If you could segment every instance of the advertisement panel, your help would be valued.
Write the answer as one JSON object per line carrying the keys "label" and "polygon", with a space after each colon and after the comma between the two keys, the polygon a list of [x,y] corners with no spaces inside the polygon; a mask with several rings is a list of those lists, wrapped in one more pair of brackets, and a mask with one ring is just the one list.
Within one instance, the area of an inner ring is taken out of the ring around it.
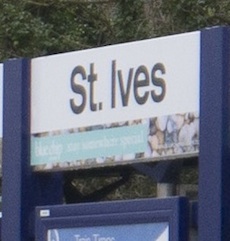
{"label": "advertisement panel", "polygon": [[200,32],[182,34],[122,44],[32,59],[31,65],[31,164],[36,171],[67,169],[89,168],[98,166],[117,165],[133,162],[152,161],[164,158],[175,158],[188,155],[197,155],[199,147],[199,97],[200,53]]}

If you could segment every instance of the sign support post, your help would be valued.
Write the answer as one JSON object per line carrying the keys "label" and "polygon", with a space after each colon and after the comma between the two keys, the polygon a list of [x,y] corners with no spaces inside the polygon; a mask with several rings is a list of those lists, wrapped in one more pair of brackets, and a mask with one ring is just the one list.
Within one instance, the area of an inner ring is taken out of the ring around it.
{"label": "sign support post", "polygon": [[201,44],[201,91],[200,96],[201,100],[200,111],[200,143],[199,166],[199,240],[216,240],[227,241],[230,237],[230,189],[229,187],[230,181],[229,124],[230,102],[229,102],[230,68],[230,28],[220,28],[215,28],[202,31]]}
{"label": "sign support post", "polygon": [[3,182],[2,187],[3,205],[2,209],[3,213],[2,222],[2,241],[14,241],[33,240],[34,232],[34,210],[36,205],[40,205],[57,204],[62,202],[62,198],[61,177],[56,174],[41,175],[33,173],[30,164],[30,152],[29,148],[30,138],[30,93],[30,62],[26,59],[20,59],[16,60],[11,60],[4,63],[4,113],[3,120],[4,124],[3,133],[4,138],[3,153]]}

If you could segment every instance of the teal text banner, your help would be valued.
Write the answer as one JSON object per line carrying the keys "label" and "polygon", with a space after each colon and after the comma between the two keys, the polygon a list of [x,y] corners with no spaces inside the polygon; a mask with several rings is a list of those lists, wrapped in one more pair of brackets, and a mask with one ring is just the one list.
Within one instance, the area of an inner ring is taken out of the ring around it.
{"label": "teal text banner", "polygon": [[145,152],[147,148],[148,142],[147,138],[148,134],[148,126],[145,124],[140,124],[138,125],[126,126],[120,127],[81,132],[71,133],[67,133],[59,135],[37,137],[33,136],[31,139],[31,165],[40,165],[54,163],[71,162],[79,160],[83,160],[93,158],[101,158],[111,156],[122,155]]}

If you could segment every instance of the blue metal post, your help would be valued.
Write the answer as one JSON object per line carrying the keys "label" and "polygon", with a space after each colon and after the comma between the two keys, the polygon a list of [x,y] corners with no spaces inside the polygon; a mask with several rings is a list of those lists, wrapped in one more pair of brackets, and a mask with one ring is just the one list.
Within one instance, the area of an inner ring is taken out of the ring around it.
{"label": "blue metal post", "polygon": [[199,220],[198,224],[199,234],[199,241],[230,241],[230,165],[229,144],[229,122],[230,100],[229,96],[230,84],[230,29],[226,27],[218,27],[202,31],[201,36],[201,78],[200,109],[200,144],[199,167]]}
{"label": "blue metal post", "polygon": [[36,205],[58,204],[62,202],[62,178],[57,174],[39,174],[32,171],[30,164],[30,76],[30,61],[26,59],[19,59],[4,62],[4,91],[3,108],[4,112],[3,119],[3,174],[2,193],[3,199],[2,210],[3,214],[2,223],[2,241],[26,241],[33,240],[34,236],[34,211]]}

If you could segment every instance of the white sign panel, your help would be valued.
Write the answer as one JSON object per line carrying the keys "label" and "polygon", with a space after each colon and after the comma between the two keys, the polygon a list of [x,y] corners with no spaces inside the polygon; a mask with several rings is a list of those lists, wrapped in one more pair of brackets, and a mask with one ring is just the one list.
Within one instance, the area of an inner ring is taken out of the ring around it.
{"label": "white sign panel", "polygon": [[40,170],[62,168],[82,168],[103,165],[113,165],[138,160],[189,153],[197,153],[198,149],[199,96],[200,50],[200,32],[189,33],[93,49],[50,56],[33,59],[31,65],[31,108],[32,114],[31,127],[32,165]]}

